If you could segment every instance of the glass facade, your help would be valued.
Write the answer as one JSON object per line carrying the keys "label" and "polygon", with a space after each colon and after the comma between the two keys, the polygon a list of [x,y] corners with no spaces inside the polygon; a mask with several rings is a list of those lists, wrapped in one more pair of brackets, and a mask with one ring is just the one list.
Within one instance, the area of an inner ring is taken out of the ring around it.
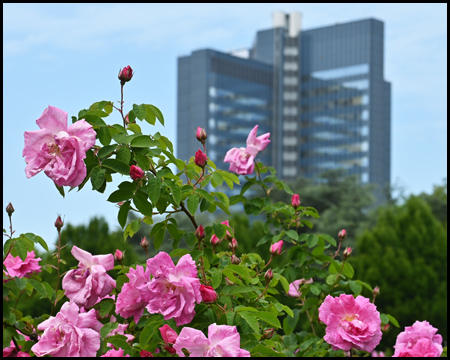
{"label": "glass facade", "polygon": [[290,36],[288,30],[282,26],[257,32],[254,42],[247,59],[211,50],[200,50],[178,60],[178,151],[181,158],[189,159],[200,146],[194,137],[185,134],[194,134],[197,126],[205,127],[208,134],[208,154],[218,167],[225,168],[229,165],[222,162],[226,151],[232,147],[245,147],[245,140],[251,128],[258,123],[260,134],[271,131],[271,151],[262,152],[262,160],[274,166],[281,178],[292,179],[300,175],[315,179],[324,171],[332,169],[344,169],[348,174],[357,175],[362,183],[372,183],[378,185],[376,195],[379,201],[383,200],[382,189],[390,183],[390,84],[383,79],[383,22],[373,19],[367,19],[348,23],[301,31],[295,36]]}

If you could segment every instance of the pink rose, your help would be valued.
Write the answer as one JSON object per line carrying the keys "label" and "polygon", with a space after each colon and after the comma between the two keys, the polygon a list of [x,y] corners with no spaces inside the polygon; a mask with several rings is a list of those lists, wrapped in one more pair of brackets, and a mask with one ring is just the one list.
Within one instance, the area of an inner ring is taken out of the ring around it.
{"label": "pink rose", "polygon": [[100,336],[99,331],[103,325],[97,320],[94,308],[86,313],[79,314],[79,307],[72,301],[63,304],[59,313],[54,318],[53,316],[39,324],[37,328],[44,331],[40,340],[31,349],[35,355],[41,357],[47,355],[54,357],[95,357],[100,347]]}
{"label": "pink rose", "polygon": [[204,168],[207,162],[207,155],[204,153],[199,149],[195,154],[194,161],[196,165],[202,168]]}
{"label": "pink rose", "polygon": [[[30,357],[30,355],[28,353],[20,351],[21,349],[23,347],[19,346],[19,350],[18,351],[13,341],[11,339],[10,346],[3,349],[3,357]],[[28,341],[30,337],[26,336],[25,336],[25,340]]]}
{"label": "pink rose", "polygon": [[143,178],[144,176],[144,172],[140,167],[135,165],[131,165],[130,170],[130,175],[133,180],[137,180]]}
{"label": "pink rose", "polygon": [[292,297],[301,297],[302,293],[299,290],[300,286],[303,284],[309,284],[313,283],[313,279],[306,280],[302,278],[303,279],[296,280],[292,283],[289,286],[289,288],[288,295]]}
{"label": "pink rose", "polygon": [[162,337],[165,344],[165,348],[169,353],[173,354],[177,351],[172,347],[175,342],[178,336],[177,332],[170,327],[169,325],[165,324],[163,327],[159,328]]}
{"label": "pink rose", "polygon": [[217,294],[214,290],[213,287],[201,284],[200,286],[200,290],[202,298],[205,303],[211,303],[217,300]]}
{"label": "pink rose", "polygon": [[113,349],[106,352],[105,354],[100,356],[101,357],[130,357],[130,355],[128,354],[124,356],[124,350],[121,348],[120,348],[117,350]]}
{"label": "pink rose", "polygon": [[24,135],[25,139],[25,145],[23,151],[23,155],[27,164],[25,170],[27,178],[30,178],[43,170],[47,176],[51,178],[58,186],[66,186],[75,187],[81,184],[86,176],[86,166],[83,160],[86,156],[86,152],[95,144],[96,134],[91,125],[84,120],[80,120],[67,127],[67,112],[50,105],[36,122],[41,130],[30,131],[26,131]]}
{"label": "pink rose", "polygon": [[264,150],[270,142],[268,139],[271,133],[267,133],[257,137],[256,136],[258,125],[256,125],[251,131],[247,139],[247,148],[233,148],[228,151],[225,156],[224,161],[230,163],[229,171],[235,172],[240,175],[248,175],[252,173],[254,169],[254,160],[258,153],[260,151]]}
{"label": "pink rose", "polygon": [[16,276],[20,278],[24,277],[28,277],[32,273],[41,272],[41,267],[38,262],[42,258],[35,258],[35,254],[34,250],[30,252],[27,251],[27,256],[24,262],[19,256],[14,257],[9,253],[4,262],[4,266],[5,266],[9,276],[15,277]]}
{"label": "pink rose", "polygon": [[144,309],[147,304],[142,298],[141,293],[137,288],[141,285],[150,281],[150,277],[148,272],[144,271],[144,267],[136,264],[136,270],[130,267],[128,275],[129,282],[124,284],[117,298],[116,309],[117,314],[118,314],[125,318],[132,316],[134,317],[134,322],[137,324],[143,313]]}
{"label": "pink rose", "polygon": [[282,251],[283,241],[284,240],[281,240],[276,243],[271,245],[270,248],[270,252],[272,255],[273,256],[280,255]]}
{"label": "pink rose", "polygon": [[149,282],[141,285],[137,288],[141,293],[142,299],[147,302],[146,308],[151,314],[158,313],[164,315],[164,319],[167,320],[174,318],[177,326],[183,325],[191,322],[195,314],[195,303],[200,303],[202,299],[200,291],[200,283],[196,265],[189,254],[183,255],[175,266],[170,256],[164,252],[159,252],[155,257],[147,260],[147,270],[154,277]]}
{"label": "pink rose", "polygon": [[382,336],[380,315],[374,304],[370,303],[369,299],[358,295],[356,299],[351,295],[342,294],[338,297],[327,296],[319,309],[319,319],[327,326],[324,340],[330,344],[335,351],[339,349],[347,351],[355,347],[357,350],[371,352],[380,342]]}
{"label": "pink rose", "polygon": [[442,342],[442,336],[435,333],[439,330],[433,327],[428,321],[423,321],[421,322],[417,321],[411,326],[405,327],[405,331],[401,332],[397,337],[396,342],[394,346],[395,350],[393,357],[440,357],[443,351]]}
{"label": "pink rose", "polygon": [[235,326],[221,325],[216,325],[215,323],[208,326],[208,338],[200,331],[192,328],[186,327],[182,329],[173,346],[177,354],[181,357],[186,357],[182,349],[186,349],[190,353],[189,357],[214,357],[218,356],[225,357],[250,357],[250,353],[246,350],[240,348],[240,336]]}
{"label": "pink rose", "polygon": [[78,305],[88,308],[92,307],[99,299],[104,297],[109,294],[116,285],[115,280],[105,272],[114,268],[114,256],[111,254],[94,256],[88,252],[73,245],[71,252],[76,259],[80,261],[78,265],[78,269],[69,270],[63,279],[62,286],[65,291],[65,295],[72,300]]}

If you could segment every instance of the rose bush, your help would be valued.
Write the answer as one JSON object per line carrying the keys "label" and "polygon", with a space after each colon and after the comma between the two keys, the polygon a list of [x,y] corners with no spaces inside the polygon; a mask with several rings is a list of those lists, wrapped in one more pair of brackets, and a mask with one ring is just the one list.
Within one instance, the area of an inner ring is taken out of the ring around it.
{"label": "rose bush", "polygon": [[[74,244],[70,251],[80,264],[69,270],[61,256],[61,234],[64,224],[59,216],[55,224],[59,238],[54,255],[58,265],[45,264],[34,252],[36,243],[48,251],[47,242],[31,232],[13,237],[12,223],[4,247],[4,298],[3,342],[4,354],[20,356],[102,356],[106,357],[155,356],[342,356],[350,352],[366,356],[379,344],[383,330],[399,325],[393,316],[379,313],[373,303],[380,290],[354,278],[354,270],[346,260],[351,254],[351,248],[340,251],[347,234],[344,229],[335,237],[325,234],[299,234],[300,227],[313,227],[308,218],[320,216],[313,207],[302,206],[299,196],[277,177],[275,169],[258,161],[257,157],[270,143],[270,133],[257,136],[258,124],[250,131],[245,148],[233,148],[227,152],[224,161],[229,163],[229,171],[220,170],[207,155],[207,133],[201,127],[193,134],[203,146],[187,162],[174,157],[172,143],[163,135],[142,130],[138,121],[154,125],[157,120],[164,126],[164,117],[158,108],[150,104],[133,104],[129,112],[124,112],[123,88],[133,77],[133,71],[129,65],[119,72],[121,99],[117,108],[110,100],[97,102],[72,117],[72,125],[67,126],[67,113],[50,105],[37,121],[40,130],[26,132],[24,152],[27,177],[33,176],[42,170],[54,181],[61,196],[65,195],[64,186],[84,188],[89,180],[93,190],[103,193],[115,173],[126,177],[106,200],[118,206],[118,221],[125,241],[139,230],[143,223],[152,225],[151,232],[140,241],[148,257],[146,263],[130,264],[121,248],[110,254],[91,254]],[[248,215],[265,216],[264,235],[255,245],[265,248],[266,257],[253,253],[242,253],[229,220],[210,224],[198,224],[197,213],[221,211],[230,217],[234,204],[240,204]],[[425,322],[407,329],[399,336],[395,350],[397,355],[417,354],[439,356],[442,351],[441,340],[432,326]],[[33,297],[50,302],[52,311],[34,318],[17,310],[17,303]],[[171,237],[172,251],[149,256],[149,241],[157,252],[167,234]],[[286,191],[291,197],[291,203],[273,202],[269,194],[275,188]],[[191,231],[182,230],[174,217],[175,212],[184,214],[192,225]],[[115,110],[119,113],[123,124],[110,124],[105,121]],[[252,187],[262,189],[265,196],[251,198],[246,192]],[[285,256],[287,260],[282,267],[274,267],[272,261],[275,256]],[[49,284],[46,274],[56,270],[58,282]],[[10,220],[15,210],[10,203],[6,209]],[[224,190],[225,186],[236,191],[230,198]],[[130,211],[138,215],[134,220],[127,219]]]}

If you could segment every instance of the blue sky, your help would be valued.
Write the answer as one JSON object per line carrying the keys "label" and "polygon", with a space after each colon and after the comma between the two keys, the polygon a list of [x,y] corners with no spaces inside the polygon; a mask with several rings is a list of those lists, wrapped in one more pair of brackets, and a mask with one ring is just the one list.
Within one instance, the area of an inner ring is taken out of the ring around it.
{"label": "blue sky", "polygon": [[[49,104],[69,112],[69,118],[96,101],[105,100],[120,101],[120,87],[117,75],[120,68],[129,65],[135,70],[135,77],[125,87],[125,108],[135,103],[151,103],[160,108],[166,120],[166,128],[156,128],[176,144],[176,94],[177,58],[200,48],[210,48],[222,51],[251,46],[257,31],[272,27],[272,11],[301,11],[303,28],[308,29],[367,18],[375,18],[385,22],[385,80],[392,82],[392,136],[391,183],[397,183],[405,188],[406,194],[432,191],[433,185],[441,183],[447,172],[447,4],[310,4],[274,3],[252,4],[165,4],[3,4],[3,209],[11,201],[16,211],[12,217],[16,234],[34,232],[50,243],[57,237],[54,222],[59,214],[72,224],[87,224],[92,216],[104,216],[113,229],[117,228],[117,207],[105,200],[121,180],[119,174],[103,195],[92,191],[88,183],[78,194],[75,189],[63,199],[43,172],[28,180],[25,175],[25,163],[22,157],[24,131],[37,130],[36,121]],[[9,227],[7,215],[3,212],[4,229]],[[109,119],[120,122],[116,111]],[[154,131],[148,125],[147,132]]]}

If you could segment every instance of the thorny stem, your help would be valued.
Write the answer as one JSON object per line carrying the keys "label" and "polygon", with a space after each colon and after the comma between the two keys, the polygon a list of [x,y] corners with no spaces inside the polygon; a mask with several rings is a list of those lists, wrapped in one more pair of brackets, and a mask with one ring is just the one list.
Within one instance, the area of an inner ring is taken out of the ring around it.
{"label": "thorny stem", "polygon": [[333,258],[334,259],[339,253],[342,242],[341,238],[339,241],[338,247],[334,255],[332,256]]}
{"label": "thorny stem", "polygon": [[313,334],[316,336],[316,334],[313,324],[312,319],[307,309],[306,312],[306,313],[312,329]]}
{"label": "thorny stem", "polygon": [[121,103],[121,108],[120,112],[123,119],[124,128],[126,128],[126,124],[124,115],[123,114],[123,88],[124,84],[121,83],[121,100],[120,105]]}
{"label": "thorny stem", "polygon": [[252,304],[253,304],[258,301],[258,300],[264,296],[269,286],[269,281],[268,283],[267,281],[266,286],[262,294],[251,303]]}
{"label": "thorny stem", "polygon": [[[200,256],[201,266],[202,273],[204,284],[207,285],[207,282],[204,267],[204,261],[203,256]],[[199,239],[198,240],[198,247],[199,251],[202,251],[202,246],[203,240]]]}

